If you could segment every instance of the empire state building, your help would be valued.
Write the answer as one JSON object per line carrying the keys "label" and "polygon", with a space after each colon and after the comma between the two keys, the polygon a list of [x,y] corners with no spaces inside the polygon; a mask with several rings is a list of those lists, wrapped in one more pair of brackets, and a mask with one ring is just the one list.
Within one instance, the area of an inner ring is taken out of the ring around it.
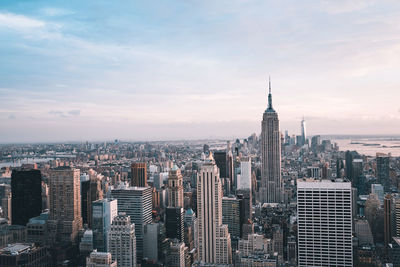
{"label": "empire state building", "polygon": [[261,186],[259,192],[259,200],[263,203],[280,203],[282,199],[283,188],[281,176],[281,149],[278,114],[273,108],[272,104],[271,83],[269,80],[268,107],[263,114],[263,119],[261,125],[262,129],[261,136],[261,155],[262,159],[261,180]]}

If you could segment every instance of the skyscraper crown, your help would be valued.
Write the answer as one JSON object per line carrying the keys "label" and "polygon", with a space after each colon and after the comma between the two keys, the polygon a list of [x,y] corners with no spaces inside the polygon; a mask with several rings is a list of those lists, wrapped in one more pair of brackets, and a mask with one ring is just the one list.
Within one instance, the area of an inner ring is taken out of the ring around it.
{"label": "skyscraper crown", "polygon": [[272,101],[271,86],[271,80],[269,76],[269,87],[268,102],[268,107],[265,112],[275,112],[274,108],[273,110]]}

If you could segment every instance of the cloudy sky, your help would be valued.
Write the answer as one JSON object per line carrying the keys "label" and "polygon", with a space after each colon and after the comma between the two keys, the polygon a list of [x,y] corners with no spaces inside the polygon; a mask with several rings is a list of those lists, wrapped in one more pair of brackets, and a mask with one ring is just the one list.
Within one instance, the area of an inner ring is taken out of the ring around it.
{"label": "cloudy sky", "polygon": [[299,134],[301,117],[305,115],[309,134],[400,134],[400,1],[371,0],[235,1],[111,1],[107,0],[79,1],[3,1],[0,6],[0,143],[13,142],[120,139],[131,140],[163,140],[187,138],[222,138],[245,137],[260,130],[260,123],[267,99],[267,78],[271,75],[274,107],[278,111],[282,130],[288,129],[291,134]]}

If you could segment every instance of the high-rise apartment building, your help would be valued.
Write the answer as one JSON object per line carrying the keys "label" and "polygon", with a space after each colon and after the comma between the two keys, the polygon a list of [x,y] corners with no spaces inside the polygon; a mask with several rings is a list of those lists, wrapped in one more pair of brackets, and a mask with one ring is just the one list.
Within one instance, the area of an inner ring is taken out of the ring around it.
{"label": "high-rise apartment building", "polygon": [[67,167],[61,167],[49,170],[49,185],[50,191],[49,195],[50,201],[50,214],[48,222],[48,229],[50,233],[51,242],[57,241],[64,242],[75,242],[79,231],[82,227],[80,188],[80,170],[78,169]]}
{"label": "high-rise apartment building", "polygon": [[12,208],[11,207],[12,215],[12,224],[17,225],[24,225],[24,226],[28,223],[29,219],[40,215],[42,211],[42,176],[39,170],[31,169],[33,170],[13,170],[11,178],[11,182],[12,202],[11,200]]}
{"label": "high-rise apartment building", "polygon": [[144,162],[135,162],[131,164],[131,186],[143,187],[147,187],[147,164]]}
{"label": "high-rise apartment building", "polygon": [[268,107],[263,114],[263,119],[261,125],[262,130],[261,135],[261,157],[262,161],[261,174],[261,187],[259,191],[259,201],[265,203],[281,203],[283,192],[283,188],[281,176],[281,140],[279,128],[279,121],[277,112],[273,109],[272,104],[271,83],[269,83]]}
{"label": "high-rise apartment building", "polygon": [[124,213],[120,213],[117,217],[115,217],[111,225],[108,235],[108,240],[107,244],[108,248],[108,252],[110,252],[114,261],[117,261],[117,267],[135,267],[137,262],[136,253],[137,253],[136,246],[135,225],[131,222],[131,218]]}
{"label": "high-rise apartment building", "polygon": [[170,169],[168,180],[168,206],[171,207],[184,207],[183,199],[183,178],[180,170],[175,164],[171,170]]}
{"label": "high-rise apartment building", "polygon": [[143,226],[148,223],[151,223],[152,219],[152,193],[150,187],[130,187],[125,184],[121,184],[116,188],[111,190],[111,197],[118,200],[118,212],[125,212],[130,218],[130,219],[135,225],[137,256],[138,261],[142,260],[143,254]]}
{"label": "high-rise apartment building", "polygon": [[93,241],[93,248],[100,252],[107,252],[107,239],[108,231],[113,220],[118,214],[117,199],[111,200],[113,199],[105,199],[97,200],[92,203],[92,219]]}
{"label": "high-rise apartment building", "polygon": [[197,188],[197,202],[199,227],[198,232],[198,240],[199,244],[198,249],[198,256],[200,261],[206,263],[231,264],[232,260],[231,241],[229,232],[227,226],[222,224],[222,188],[218,169],[210,154],[210,158],[203,165],[198,175]]}
{"label": "high-rise apartment building", "polygon": [[338,181],[324,180],[316,180],[308,179],[306,180],[298,180],[297,184],[298,194],[297,204],[298,218],[298,266],[353,266],[352,241],[352,218],[351,183]]}

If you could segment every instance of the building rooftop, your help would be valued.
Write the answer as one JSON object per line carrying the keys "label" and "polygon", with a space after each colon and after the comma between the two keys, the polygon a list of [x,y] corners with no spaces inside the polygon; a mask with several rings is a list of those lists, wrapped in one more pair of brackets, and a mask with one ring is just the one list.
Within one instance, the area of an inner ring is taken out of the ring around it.
{"label": "building rooftop", "polygon": [[333,180],[327,179],[319,179],[307,178],[297,179],[297,187],[300,188],[326,188],[347,189],[351,189],[351,182],[344,181],[343,179],[335,179],[337,180],[331,179]]}
{"label": "building rooftop", "polygon": [[49,212],[47,211],[48,212],[44,212],[39,215],[39,216],[31,218],[30,220],[29,218],[29,224],[45,224],[49,217]]}
{"label": "building rooftop", "polygon": [[28,252],[29,250],[33,248],[33,245],[31,244],[19,243],[13,243],[15,244],[10,244],[0,250],[0,255],[18,255],[22,253]]}

